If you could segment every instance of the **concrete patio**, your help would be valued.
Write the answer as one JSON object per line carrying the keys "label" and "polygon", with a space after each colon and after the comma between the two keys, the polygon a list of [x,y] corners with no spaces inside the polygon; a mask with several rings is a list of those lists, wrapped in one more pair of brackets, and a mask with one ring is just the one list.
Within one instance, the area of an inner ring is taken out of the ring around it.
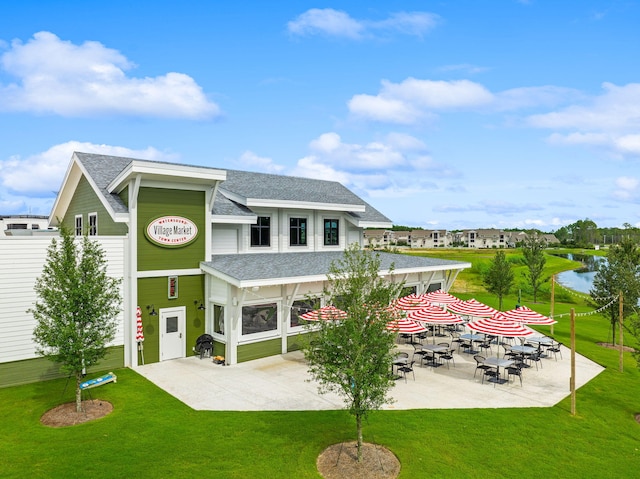
{"label": "concrete patio", "polygon": [[[216,365],[211,358],[190,357],[146,365],[135,368],[137,372],[195,410],[244,411],[273,410],[290,411],[342,409],[345,403],[335,394],[318,394],[317,383],[311,381],[302,352],[298,351],[229,366]],[[391,391],[394,401],[382,408],[387,410],[461,408],[550,407],[570,395],[570,351],[563,346],[562,359],[544,358],[539,370],[533,366],[524,370],[522,387],[517,378],[508,383],[494,385],[485,379],[483,385],[481,370],[474,376],[476,364],[471,354],[454,352],[455,365],[449,368],[445,365],[435,368],[415,365],[415,382],[410,372],[407,381],[399,378]],[[576,388],[581,387],[605,369],[584,357],[576,354]],[[398,349],[413,353],[413,347],[399,344]]]}

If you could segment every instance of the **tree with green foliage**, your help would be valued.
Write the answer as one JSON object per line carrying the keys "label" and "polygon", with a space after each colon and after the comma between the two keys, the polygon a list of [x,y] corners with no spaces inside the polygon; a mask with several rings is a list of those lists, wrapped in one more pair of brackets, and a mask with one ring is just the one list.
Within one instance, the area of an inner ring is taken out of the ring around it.
{"label": "tree with green foliage", "polygon": [[67,228],[61,228],[61,239],[54,238],[47,252],[47,258],[42,274],[36,281],[34,288],[38,298],[30,310],[37,323],[33,332],[38,354],[58,363],[62,372],[76,378],[76,411],[80,412],[82,408],[80,386],[88,368],[97,364],[106,354],[108,343],[114,339],[117,326],[116,317],[121,309],[120,279],[107,276],[104,253],[97,242],[90,240],[87,236],[75,239]]}
{"label": "tree with green foliage", "polygon": [[541,285],[548,279],[543,277],[544,267],[546,263],[546,259],[544,255],[544,250],[547,244],[541,235],[532,232],[525,237],[522,246],[522,250],[524,258],[524,262],[527,267],[527,271],[525,277],[532,289],[533,295],[533,302],[537,302],[537,295]]}
{"label": "tree with green foliage", "polygon": [[328,275],[328,286],[324,293],[325,301],[346,312],[347,317],[338,321],[320,320],[318,324],[308,325],[313,331],[313,340],[304,350],[311,376],[319,382],[319,393],[335,392],[342,396],[349,411],[356,418],[357,456],[359,463],[362,458],[362,420],[372,411],[391,401],[388,393],[394,382],[391,373],[395,335],[387,329],[387,324],[394,316],[389,307],[390,302],[398,296],[403,287],[402,283],[387,281],[380,276],[380,254],[359,249],[356,244],[346,249],[342,259],[331,264]]}
{"label": "tree with green foliage", "polygon": [[488,292],[496,295],[499,300],[499,309],[502,310],[504,296],[509,294],[510,290],[513,285],[515,276],[511,265],[507,259],[506,254],[502,251],[497,251],[488,270],[484,274],[483,280]]}
{"label": "tree with green foliage", "polygon": [[626,318],[634,317],[629,329],[637,335],[640,330],[637,317],[638,303],[640,296],[640,250],[633,240],[623,239],[619,245],[613,245],[609,250],[607,261],[599,264],[590,294],[595,306],[599,308],[605,307],[603,313],[611,323],[612,344],[616,344],[616,332],[620,314],[619,304],[615,300],[622,292],[623,302],[623,323]]}

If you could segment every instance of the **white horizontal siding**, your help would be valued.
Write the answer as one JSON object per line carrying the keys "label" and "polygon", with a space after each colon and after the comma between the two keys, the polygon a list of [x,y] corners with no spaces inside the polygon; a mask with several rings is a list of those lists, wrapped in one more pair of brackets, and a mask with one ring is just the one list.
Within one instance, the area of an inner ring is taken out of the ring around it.
{"label": "white horizontal siding", "polygon": [[[33,289],[36,279],[40,276],[47,257],[47,250],[51,243],[52,237],[30,237],[0,237],[0,363],[35,358],[35,345],[32,339],[36,323],[32,315],[26,312],[35,304],[37,297]],[[125,237],[96,237],[95,240],[99,242],[107,260],[107,272],[111,277],[124,278],[124,267]],[[120,312],[116,337],[110,345],[122,345],[124,341],[124,331],[123,316]]]}

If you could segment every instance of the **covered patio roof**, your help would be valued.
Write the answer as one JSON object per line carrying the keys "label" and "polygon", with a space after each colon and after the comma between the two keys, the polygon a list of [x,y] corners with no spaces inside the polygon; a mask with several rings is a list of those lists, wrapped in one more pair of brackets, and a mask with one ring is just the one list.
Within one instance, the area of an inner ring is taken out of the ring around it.
{"label": "covered patio roof", "polygon": [[[332,263],[339,261],[344,257],[343,251],[329,251],[331,252],[263,253],[214,255],[211,260],[200,264],[202,270],[231,284],[240,288],[323,281],[327,279],[327,274]],[[472,267],[470,263],[456,261],[381,252],[379,254],[381,264],[380,271],[381,275],[389,274],[389,270],[394,266],[393,275],[399,275],[428,272],[445,271],[456,273],[463,269]]]}

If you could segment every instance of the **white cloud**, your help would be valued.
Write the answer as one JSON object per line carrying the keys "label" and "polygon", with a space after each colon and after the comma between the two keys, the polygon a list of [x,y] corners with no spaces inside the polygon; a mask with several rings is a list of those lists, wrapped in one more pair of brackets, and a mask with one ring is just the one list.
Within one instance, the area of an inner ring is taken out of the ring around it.
{"label": "white cloud", "polygon": [[326,9],[311,9],[298,16],[295,20],[288,22],[287,26],[290,33],[302,36],[320,34],[356,39],[360,38],[365,27],[359,22],[353,19],[345,12],[328,8]]}
{"label": "white cloud", "polygon": [[284,170],[284,166],[276,164],[271,158],[265,157],[261,157],[250,151],[246,151],[240,156],[239,161],[240,164],[246,167],[255,168],[262,172],[275,173],[280,173]]}
{"label": "white cloud", "polygon": [[315,157],[321,158],[323,162],[347,170],[372,170],[393,168],[406,164],[406,159],[403,152],[386,143],[380,142],[371,142],[365,145],[344,143],[337,133],[326,133],[311,141],[309,146]]}
{"label": "white cloud", "polygon": [[309,142],[310,154],[299,160],[290,174],[300,176],[339,181],[359,194],[373,198],[405,198],[438,188],[432,179],[446,176],[454,176],[458,174],[450,167],[433,162],[426,152],[426,145],[419,139],[404,133],[391,133],[382,140],[361,144],[344,142],[336,132],[328,132]]}
{"label": "white cloud", "polygon": [[287,24],[288,33],[300,36],[323,35],[357,40],[382,33],[396,33],[421,37],[436,26],[439,20],[437,15],[424,12],[400,12],[391,14],[388,18],[381,20],[354,19],[346,12],[329,8],[323,9],[314,8],[306,11]]}
{"label": "white cloud", "polygon": [[611,131],[616,132],[640,129],[640,83],[631,83],[624,86],[618,86],[605,82],[602,86],[604,91],[602,95],[594,98],[585,105],[580,104],[572,105],[559,111],[529,116],[529,122],[532,126],[541,128],[564,129],[591,132]]}
{"label": "white cloud", "polygon": [[300,176],[309,178],[336,181],[346,185],[350,184],[349,176],[347,173],[339,171],[324,163],[314,156],[308,156],[298,160],[296,166],[291,173],[293,176]]}
{"label": "white cloud", "polygon": [[22,194],[32,198],[37,197],[54,197],[61,184],[74,151],[156,160],[175,160],[175,155],[168,155],[151,147],[141,150],[135,150],[118,146],[102,145],[83,142],[70,141],[62,144],[55,145],[43,152],[24,158],[16,156],[0,162],[0,186],[2,190]]}
{"label": "white cloud", "polygon": [[199,119],[212,118],[220,114],[219,106],[208,100],[199,85],[187,74],[171,72],[161,76],[140,78],[128,77],[125,72],[133,68],[133,64],[121,53],[98,42],[88,41],[80,45],[62,40],[52,33],[43,31],[35,34],[26,44],[14,39],[11,48],[0,57],[0,64],[5,72],[17,78],[19,82],[0,86],[0,109],[11,111],[32,111],[42,113],[50,113],[71,117],[83,117],[101,115],[117,115]]}
{"label": "white cloud", "polygon": [[626,201],[633,201],[640,198],[640,180],[635,177],[622,176],[617,178],[615,181],[615,189],[612,194],[615,199]]}
{"label": "white cloud", "polygon": [[525,108],[554,107],[560,104],[577,99],[582,97],[581,93],[574,89],[560,87],[549,85],[537,87],[525,87],[515,88],[496,93],[495,104],[494,108],[499,111],[519,110]]}
{"label": "white cloud", "polygon": [[494,95],[483,86],[477,83],[466,80],[444,81],[421,80],[410,77],[400,83],[393,83],[383,79],[380,91],[377,95],[358,94],[352,97],[348,104],[349,111],[356,116],[371,120],[405,124],[411,124],[423,118],[434,117],[431,110],[442,111],[469,108],[473,109],[491,104],[494,100]]}

